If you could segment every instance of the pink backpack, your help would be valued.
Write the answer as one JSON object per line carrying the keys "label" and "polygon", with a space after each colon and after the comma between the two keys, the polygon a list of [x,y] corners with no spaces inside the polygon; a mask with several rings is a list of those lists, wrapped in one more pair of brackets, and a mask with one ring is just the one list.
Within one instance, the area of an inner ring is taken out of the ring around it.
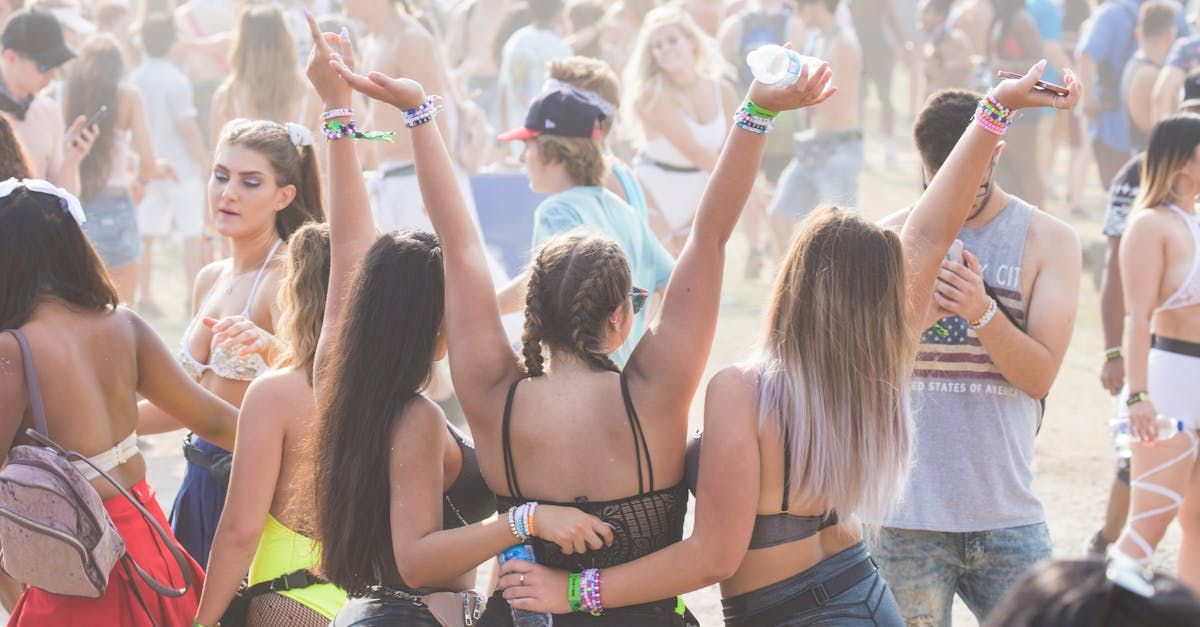
{"label": "pink backpack", "polygon": [[[175,542],[152,515],[109,475],[79,453],[65,450],[49,439],[40,389],[28,342],[20,331],[9,329],[20,345],[35,427],[25,433],[41,445],[17,445],[8,452],[8,462],[0,471],[0,567],[19,582],[56,594],[94,598],[103,597],[112,571],[119,562],[132,579],[131,566],[146,584],[162,596],[175,597],[184,595],[192,584],[192,573],[188,562]],[[96,490],[72,463],[73,459],[82,460],[98,472],[141,512],[170,550],[184,577],[184,588],[174,588],[156,581],[127,555],[125,545]],[[149,612],[139,594],[138,601]]]}

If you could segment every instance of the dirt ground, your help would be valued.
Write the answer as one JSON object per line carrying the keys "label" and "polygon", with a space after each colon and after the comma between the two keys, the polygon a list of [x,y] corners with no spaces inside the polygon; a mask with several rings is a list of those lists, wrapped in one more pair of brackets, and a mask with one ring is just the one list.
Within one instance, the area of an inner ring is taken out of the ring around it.
{"label": "dirt ground", "polygon": [[[1096,290],[1085,272],[1075,333],[1061,372],[1049,398],[1048,411],[1037,444],[1035,488],[1045,504],[1057,557],[1077,557],[1085,541],[1101,524],[1113,467],[1113,453],[1106,431],[1112,403],[1101,388],[1096,374],[1103,349]],[[746,355],[756,339],[772,273],[768,272],[755,282],[742,279],[746,247],[744,237],[734,236],[724,289],[725,294],[715,347],[709,361],[709,373]],[[912,112],[901,104],[895,140],[896,158],[887,162],[881,141],[867,140],[867,165],[861,178],[860,209],[867,217],[879,218],[912,202],[919,192],[920,168],[907,131]],[[168,241],[154,260],[156,298],[168,314],[149,320],[171,346],[177,346],[188,317],[183,304],[188,286],[183,285],[177,245]],[[182,477],[183,462],[179,447],[180,433],[147,438],[143,446],[150,462],[150,479],[165,509],[169,508]],[[1072,222],[1086,245],[1099,241],[1104,195],[1093,183],[1086,199],[1087,218],[1070,217],[1062,200],[1062,185],[1056,186],[1046,209]],[[720,601],[715,587],[687,595],[688,604],[706,625],[720,625]],[[1159,565],[1173,571],[1179,533],[1174,525],[1159,550]],[[955,624],[975,625],[974,619],[961,603],[955,604]],[[702,393],[696,400],[692,421],[700,421]],[[1062,173],[1064,150],[1052,171]],[[873,124],[868,124],[868,137],[878,137]],[[486,584],[488,573],[480,570],[480,585]]]}

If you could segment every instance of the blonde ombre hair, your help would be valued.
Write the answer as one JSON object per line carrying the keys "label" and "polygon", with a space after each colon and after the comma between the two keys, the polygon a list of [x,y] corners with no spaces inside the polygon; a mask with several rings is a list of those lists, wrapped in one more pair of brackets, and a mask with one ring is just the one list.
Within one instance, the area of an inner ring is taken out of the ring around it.
{"label": "blonde ombre hair", "polygon": [[290,112],[305,94],[306,82],[302,74],[295,40],[282,9],[278,4],[247,5],[242,11],[234,33],[230,61],[232,70],[222,86],[232,103],[244,94],[249,97],[249,110],[241,112],[243,117],[283,122],[292,121]]}
{"label": "blonde ombre hair", "polygon": [[1141,171],[1141,187],[1135,207],[1140,208],[1154,208],[1173,202],[1174,194],[1173,188],[1176,176],[1195,156],[1195,149],[1200,143],[1200,115],[1193,113],[1180,113],[1158,123],[1152,130]]}
{"label": "blonde ombre hair", "polygon": [[695,48],[695,65],[697,74],[703,78],[722,80],[733,75],[732,67],[725,61],[715,40],[704,32],[684,9],[676,5],[668,5],[656,8],[647,13],[630,59],[625,69],[623,82],[624,94],[622,105],[625,120],[629,121],[628,130],[639,143],[645,141],[645,127],[650,121],[641,118],[642,104],[658,96],[664,87],[664,76],[655,59],[651,47],[651,39],[658,30],[671,26],[677,27]]}
{"label": "blonde ombre hair", "polygon": [[327,223],[308,223],[294,232],[288,241],[287,262],[278,298],[280,307],[279,338],[287,348],[278,361],[276,367],[304,369],[311,383],[313,363],[324,316],[330,269],[330,231]]}
{"label": "blonde ombre hair", "polygon": [[760,430],[791,438],[791,501],[847,515],[857,511],[870,521],[880,521],[904,484],[910,462],[912,428],[908,401],[914,342],[906,322],[905,275],[902,247],[898,235],[847,211],[829,207],[814,212],[802,224],[776,280],[758,358]]}

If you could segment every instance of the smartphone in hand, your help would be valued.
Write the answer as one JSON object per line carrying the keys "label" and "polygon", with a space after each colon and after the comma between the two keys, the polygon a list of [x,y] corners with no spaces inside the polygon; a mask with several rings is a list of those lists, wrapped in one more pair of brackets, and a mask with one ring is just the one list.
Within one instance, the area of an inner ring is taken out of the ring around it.
{"label": "smartphone in hand", "polygon": [[[1035,89],[1039,90],[1048,91],[1062,97],[1069,96],[1070,91],[1067,87],[1039,80],[1035,84]],[[997,76],[1002,79],[1021,79],[1023,75],[1016,73],[1001,70],[997,72]]]}

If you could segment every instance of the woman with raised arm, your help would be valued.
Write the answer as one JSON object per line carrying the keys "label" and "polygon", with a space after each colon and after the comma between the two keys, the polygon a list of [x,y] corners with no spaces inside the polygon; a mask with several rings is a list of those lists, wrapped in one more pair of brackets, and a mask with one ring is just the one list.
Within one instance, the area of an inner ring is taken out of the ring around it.
{"label": "woman with raised arm", "polygon": [[[359,90],[408,112],[421,191],[444,249],[447,295],[446,325],[453,379],[469,423],[480,442],[480,464],[489,485],[504,489],[497,499],[501,511],[536,500],[563,504],[597,515],[615,531],[612,547],[567,556],[543,541],[529,540],[539,562],[571,571],[612,567],[641,557],[681,539],[687,496],[683,475],[688,411],[703,372],[715,331],[726,244],[750,193],[765,145],[766,110],[754,109],[745,115],[748,130],[732,129],[697,213],[695,224],[670,280],[659,312],[621,372],[608,357],[624,340],[647,292],[632,284],[625,254],[613,241],[587,232],[572,232],[551,240],[539,250],[530,270],[522,366],[505,338],[487,265],[485,248],[454,182],[451,160],[433,122],[437,100],[426,97],[420,84],[375,73],[365,78],[334,62],[342,76]],[[580,614],[555,616],[554,625],[682,625],[691,620],[673,592],[646,598],[642,603],[597,617]],[[832,94],[827,66],[788,89],[758,88],[750,97],[767,109],[778,111],[817,104]],[[508,624],[512,612],[499,594],[492,598],[482,624]]]}
{"label": "woman with raised arm", "polygon": [[[44,181],[10,179],[0,185],[0,295],[0,330],[0,357],[0,449],[6,453],[17,444],[34,444],[25,431],[44,422],[46,435],[65,449],[82,452],[117,482],[164,530],[168,524],[146,479],[146,464],[137,447],[138,396],[151,400],[183,424],[222,446],[233,446],[237,409],[191,381],[153,330],[137,314],[123,306],[99,256],[80,226],[86,220],[78,199]],[[102,597],[88,598],[53,594],[34,587],[26,588],[12,612],[8,625],[184,625],[195,615],[204,573],[169,534],[161,538],[148,519],[112,485],[86,464],[77,460],[75,464],[100,495],[129,556],[153,578],[172,587],[186,587],[180,564],[187,564],[192,586],[184,596],[172,599],[160,596],[127,568],[114,567]]]}
{"label": "woman with raised arm", "polygon": [[[335,58],[352,63],[348,42],[333,34],[321,34],[310,16],[309,21],[315,44],[307,73],[328,111],[331,251],[329,292],[314,369],[317,398],[317,420],[314,456],[315,539],[322,543],[321,574],[352,597],[331,623],[336,626],[384,624],[414,626],[461,625],[463,610],[482,607],[473,591],[476,566],[532,533],[573,553],[602,547],[612,540],[612,531],[598,519],[567,507],[523,507],[494,519],[495,499],[481,475],[472,441],[449,424],[440,408],[422,393],[434,362],[446,354],[443,326],[443,251],[435,236],[422,232],[395,232],[379,235],[373,222],[354,141],[367,135],[351,128],[351,89],[332,69],[333,45],[342,51]],[[458,616],[442,624],[431,613],[444,603],[456,604]]]}
{"label": "woman with raised arm", "polygon": [[279,337],[288,347],[274,370],[256,379],[248,388],[242,405],[228,497],[214,538],[203,595],[195,620],[202,625],[216,625],[248,573],[247,627],[325,627],[347,600],[344,592],[315,574],[321,548],[311,540],[312,503],[305,497],[306,475],[311,472],[309,441],[314,437],[316,406],[312,388],[313,362],[323,319],[329,275],[329,227],[324,223],[310,223],[297,230],[288,241],[287,262],[279,296]]}
{"label": "woman with raised arm", "polygon": [[[193,295],[194,315],[183,335],[178,359],[193,380],[239,408],[250,382],[263,373],[287,347],[273,335],[279,318],[278,295],[283,263],[283,243],[304,223],[324,220],[319,179],[312,134],[302,126],[264,121],[234,120],[226,126],[216,150],[208,188],[208,204],[218,233],[231,242],[232,257],[206,265],[196,277]],[[204,567],[224,503],[232,453],[194,434],[183,446],[188,467],[170,515],[173,531],[190,554]],[[180,428],[149,403],[143,403],[138,430],[148,434]]]}
{"label": "woman with raised arm", "polygon": [[[967,131],[918,202],[899,236],[846,210],[831,207],[810,215],[801,226],[777,277],[758,354],[750,361],[721,370],[709,383],[705,406],[705,443],[699,462],[695,527],[690,538],[635,562],[603,570],[599,600],[603,607],[629,606],[721,582],[726,625],[763,627],[820,623],[844,626],[903,625],[899,609],[866,550],[858,515],[878,520],[906,477],[911,448],[907,393],[916,337],[927,326],[931,291],[942,260],[964,220],[1006,123],[1014,109],[1051,104],[1051,97],[1031,90],[1045,62],[1021,80],[1002,82],[980,106],[983,121]],[[567,592],[576,575],[519,562],[508,562],[499,585],[514,608],[560,612],[572,609]],[[772,90],[755,83],[750,99],[766,106]],[[1057,102],[1068,109],[1079,96]],[[736,128],[731,138],[749,135]],[[1068,76],[1073,95],[1079,86]]]}
{"label": "woman with raised arm", "polygon": [[1132,436],[1131,501],[1126,527],[1110,552],[1147,567],[1173,518],[1177,515],[1183,533],[1178,562],[1178,578],[1194,592],[1200,595],[1200,464],[1198,458],[1200,419],[1200,297],[1200,216],[1195,205],[1200,196],[1200,116],[1188,113],[1168,118],[1153,128],[1142,170],[1142,191],[1120,246],[1121,276],[1137,278],[1125,282],[1124,295],[1127,318],[1124,338],[1128,369],[1129,430]]}

